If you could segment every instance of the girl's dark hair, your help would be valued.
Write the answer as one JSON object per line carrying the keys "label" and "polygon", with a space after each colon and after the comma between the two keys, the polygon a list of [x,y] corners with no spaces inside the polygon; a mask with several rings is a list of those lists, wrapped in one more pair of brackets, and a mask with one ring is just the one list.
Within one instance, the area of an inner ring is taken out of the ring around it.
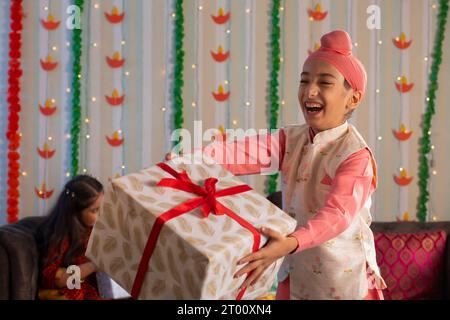
{"label": "girl's dark hair", "polygon": [[41,266],[48,264],[49,246],[56,246],[57,250],[61,251],[64,238],[68,236],[69,248],[62,261],[62,266],[67,266],[73,263],[74,258],[83,253],[86,239],[89,229],[85,227],[81,220],[82,211],[92,205],[103,191],[103,185],[96,179],[87,175],[78,175],[66,183],[65,187],[59,196],[56,203],[40,226],[37,232],[37,241],[41,258],[40,261]]}

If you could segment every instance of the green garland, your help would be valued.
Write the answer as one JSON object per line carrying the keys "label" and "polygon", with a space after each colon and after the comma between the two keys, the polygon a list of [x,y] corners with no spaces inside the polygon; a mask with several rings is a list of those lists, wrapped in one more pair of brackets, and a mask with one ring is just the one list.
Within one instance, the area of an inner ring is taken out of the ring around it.
{"label": "green garland", "polygon": [[[182,94],[184,82],[183,78],[184,58],[185,53],[183,49],[184,31],[184,23],[183,0],[176,0],[175,5],[175,21],[174,34],[175,56],[174,74],[173,87],[173,105],[174,119],[173,117],[174,125],[174,130],[183,128],[183,101]],[[173,143],[175,147],[179,141],[177,138]]]}
{"label": "green garland", "polygon": [[433,52],[433,61],[429,81],[428,92],[427,96],[428,104],[423,118],[422,129],[422,136],[419,141],[420,146],[419,153],[419,187],[418,208],[417,217],[419,221],[425,222],[427,215],[427,203],[429,199],[428,185],[429,175],[428,155],[431,149],[430,142],[430,131],[432,118],[435,113],[435,106],[436,92],[438,88],[438,75],[442,59],[442,46],[444,39],[445,30],[447,19],[448,7],[448,0],[440,0],[438,16],[438,25]]}
{"label": "green garland", "polygon": [[[269,87],[269,100],[270,106],[269,123],[270,129],[276,129],[278,125],[278,116],[280,104],[279,103],[279,86],[280,56],[280,0],[273,0],[273,4],[271,12],[271,20],[272,24],[270,50],[271,48],[271,67]],[[268,176],[266,188],[266,194],[270,195],[278,190],[278,173]]]}
{"label": "green garland", "polygon": [[[72,76],[72,107],[71,130],[71,173],[72,177],[77,176],[79,169],[79,144],[81,121],[81,101],[80,97],[81,91],[81,82],[80,78],[81,74],[81,65],[82,43],[82,29],[75,29],[72,30],[72,53],[73,57]],[[83,12],[84,0],[75,0],[75,5],[80,8],[80,15]]]}

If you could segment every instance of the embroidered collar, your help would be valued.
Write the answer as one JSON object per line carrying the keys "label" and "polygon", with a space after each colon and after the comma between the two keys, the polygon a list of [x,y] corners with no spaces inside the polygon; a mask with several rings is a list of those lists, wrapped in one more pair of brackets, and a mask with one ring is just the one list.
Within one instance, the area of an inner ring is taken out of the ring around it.
{"label": "embroidered collar", "polygon": [[343,124],[334,128],[319,132],[316,135],[311,127],[309,128],[309,132],[310,142],[313,144],[317,144],[326,143],[337,139],[343,136],[348,130],[348,123],[346,120]]}

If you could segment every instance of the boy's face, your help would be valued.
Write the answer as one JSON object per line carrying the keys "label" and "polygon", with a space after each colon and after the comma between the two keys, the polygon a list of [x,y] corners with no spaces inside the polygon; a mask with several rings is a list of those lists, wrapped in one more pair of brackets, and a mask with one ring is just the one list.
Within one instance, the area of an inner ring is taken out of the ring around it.
{"label": "boy's face", "polygon": [[327,130],[341,125],[348,118],[347,114],[357,107],[362,97],[361,93],[350,88],[346,88],[344,84],[345,79],[339,71],[332,65],[322,60],[314,59],[306,62],[303,67],[298,95],[299,102],[306,122],[316,132]]}

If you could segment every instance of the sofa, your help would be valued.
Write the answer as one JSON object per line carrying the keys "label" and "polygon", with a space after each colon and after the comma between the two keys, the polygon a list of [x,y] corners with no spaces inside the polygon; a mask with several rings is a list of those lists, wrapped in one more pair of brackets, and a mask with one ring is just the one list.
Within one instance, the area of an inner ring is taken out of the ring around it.
{"label": "sofa", "polygon": [[[388,289],[384,290],[385,299],[450,299],[450,236],[450,221],[444,222],[373,222],[370,227],[374,233],[378,262],[383,277],[388,285]],[[34,236],[42,217],[27,217],[13,224],[0,227],[0,299],[33,299],[37,298],[38,264],[38,252]],[[281,192],[277,192],[267,197],[270,201],[281,208]],[[411,248],[415,249],[415,259],[412,259]],[[416,267],[415,261],[422,263]],[[411,289],[411,283],[416,287]],[[420,242],[426,246],[419,246]],[[411,263],[404,263],[407,259]],[[415,284],[420,280],[419,286]]]}
{"label": "sofa", "polygon": [[[434,222],[426,222],[402,221],[400,222],[372,222],[370,227],[374,234],[375,246],[378,264],[382,275],[388,287],[383,291],[385,299],[400,300],[450,299],[450,221]],[[281,192],[275,192],[267,198],[282,209]]]}
{"label": "sofa", "polygon": [[42,221],[43,217],[27,217],[13,224],[5,225],[0,227],[0,300],[31,300],[37,298],[37,287],[39,271],[38,264],[39,255],[34,235],[40,222]]}

